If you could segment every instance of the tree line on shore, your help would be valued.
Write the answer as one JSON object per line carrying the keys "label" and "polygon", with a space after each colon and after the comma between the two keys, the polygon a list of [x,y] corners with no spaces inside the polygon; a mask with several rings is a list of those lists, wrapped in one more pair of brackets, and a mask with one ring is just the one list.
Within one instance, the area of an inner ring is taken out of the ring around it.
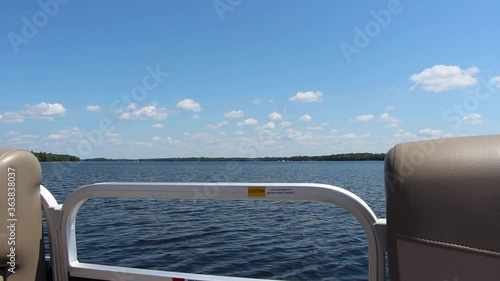
{"label": "tree line on shore", "polygon": [[206,162],[229,161],[383,161],[385,157],[385,153],[347,153],[343,154],[337,154],[318,156],[302,156],[280,157],[259,157],[255,158],[235,157],[195,157],[159,158],[137,159],[116,159],[98,158],[86,159],[82,161],[101,162],[108,162],[112,161],[121,162]]}
{"label": "tree line on shore", "polygon": [[259,157],[255,158],[235,157],[184,157],[156,158],[134,159],[120,159],[94,158],[81,160],[79,157],[65,154],[56,154],[44,152],[35,152],[31,151],[37,158],[41,162],[73,162],[77,161],[98,162],[205,162],[228,161],[383,161],[385,157],[385,153],[350,153],[315,156],[302,156],[280,157]]}
{"label": "tree line on shore", "polygon": [[56,154],[44,152],[35,152],[31,151],[37,158],[39,162],[72,162],[81,161],[80,157],[64,154]]}

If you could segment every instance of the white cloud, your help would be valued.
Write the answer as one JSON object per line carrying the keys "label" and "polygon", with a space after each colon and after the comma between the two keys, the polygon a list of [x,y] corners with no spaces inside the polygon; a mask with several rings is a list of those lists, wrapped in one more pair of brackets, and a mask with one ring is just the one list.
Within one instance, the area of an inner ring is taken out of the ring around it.
{"label": "white cloud", "polygon": [[142,120],[146,119],[161,120],[165,120],[168,116],[167,110],[162,108],[158,108],[154,105],[151,105],[140,108],[135,103],[131,103],[126,109],[127,112],[124,112],[119,115],[119,118],[123,120]]}
{"label": "white cloud", "polygon": [[154,145],[153,143],[144,141],[127,141],[126,144],[130,146],[135,148],[136,147],[153,147]]}
{"label": "white cloud", "polygon": [[84,108],[86,111],[95,112],[100,112],[101,109],[99,105],[89,105]]}
{"label": "white cloud", "polygon": [[164,128],[164,125],[160,123],[158,123],[153,125],[152,124],[152,128],[160,129]]}
{"label": "white cloud", "polygon": [[228,124],[228,122],[226,121],[221,121],[223,122],[219,122],[214,124],[210,124],[206,126],[205,127],[205,128],[210,129],[215,129],[227,126]]}
{"label": "white cloud", "polygon": [[242,131],[237,131],[233,134],[236,135],[244,135],[244,132]]}
{"label": "white cloud", "polygon": [[374,115],[372,114],[368,114],[366,115],[361,115],[356,117],[355,120],[356,121],[361,122],[365,122],[373,119],[374,117]]}
{"label": "white cloud", "polygon": [[47,138],[47,139],[52,140],[57,140],[63,138],[63,136],[59,134],[50,134]]}
{"label": "white cloud", "polygon": [[242,122],[237,123],[237,126],[254,126],[258,124],[258,121],[257,120],[252,118],[247,118],[249,119],[246,119]]}
{"label": "white cloud", "polygon": [[113,145],[123,144],[122,143],[122,141],[118,138],[111,138],[107,141]]}
{"label": "white cloud", "polygon": [[344,135],[343,136],[343,137],[348,139],[352,139],[356,138],[356,134],[354,133],[348,133]]}
{"label": "white cloud", "polygon": [[279,122],[278,126],[283,127],[288,127],[292,125],[293,124],[292,122],[284,121],[280,123]]}
{"label": "white cloud", "polygon": [[105,136],[111,138],[116,138],[120,136],[120,134],[118,133],[106,133]]}
{"label": "white cloud", "polygon": [[334,138],[341,140],[345,140],[349,142],[356,141],[363,141],[372,135],[369,133],[361,134],[361,135],[351,132],[340,136],[334,136]]}
{"label": "white cloud", "polygon": [[262,126],[262,129],[273,129],[277,126],[272,122],[270,122],[266,123],[266,124]]}
{"label": "white cloud", "polygon": [[46,117],[52,121],[53,117],[57,117],[64,116],[66,112],[66,110],[63,105],[58,103],[50,104],[43,102],[36,105],[29,105],[25,106],[26,110],[25,109],[24,114],[33,118],[46,119],[45,116]]}
{"label": "white cloud", "polygon": [[420,73],[411,75],[409,79],[416,83],[409,89],[412,90],[420,86],[426,91],[439,92],[475,85],[477,83],[477,79],[473,76],[479,72],[478,67],[471,67],[463,71],[459,66],[441,65],[436,65],[431,68],[427,68]]}
{"label": "white cloud", "polygon": [[[163,137],[155,136],[150,139],[155,142],[159,142],[163,144],[174,144],[174,140],[170,137]],[[143,145],[147,146],[151,146],[152,144],[145,142],[137,142],[136,144],[140,146]]]}
{"label": "white cloud", "polygon": [[399,128],[399,124],[397,123],[391,123],[385,126],[387,128]]}
{"label": "white cloud", "polygon": [[405,132],[405,131],[401,129],[396,133],[394,135],[396,144],[403,141],[407,141],[414,140],[417,138],[417,135],[413,133],[409,132]]}
{"label": "white cloud", "polygon": [[38,135],[25,135],[17,134],[9,137],[7,140],[8,143],[16,145],[28,145],[33,146],[39,143],[40,136]]}
{"label": "white cloud", "polygon": [[76,138],[83,137],[82,132],[79,127],[71,127],[73,128],[60,130],[57,132],[67,138]]}
{"label": "white cloud", "polygon": [[387,128],[399,128],[399,124],[398,123],[402,122],[402,120],[390,115],[389,113],[385,112],[379,116],[379,120],[385,122],[389,122],[391,123],[385,126]]}
{"label": "white cloud", "polygon": [[391,111],[395,109],[395,106],[391,105],[388,105],[386,108],[387,111]]}
{"label": "white cloud", "polygon": [[278,121],[282,119],[282,115],[276,112],[272,112],[274,113],[270,113],[268,116],[269,119],[273,121]]}
{"label": "white cloud", "polygon": [[21,114],[17,112],[7,112],[3,114],[0,114],[0,120],[1,122],[12,123],[21,123],[25,121],[26,119],[26,117]]}
{"label": "white cloud", "polygon": [[22,135],[24,138],[37,139],[41,136],[37,135],[33,135],[27,134],[29,135]]}
{"label": "white cloud", "polygon": [[313,134],[309,132],[305,133],[303,133],[298,130],[291,128],[290,128],[286,130],[287,136],[290,139],[297,141],[312,141],[314,138]]}
{"label": "white cloud", "polygon": [[232,110],[232,111],[225,113],[224,116],[226,118],[240,118],[244,116],[244,112],[240,110]]}
{"label": "white cloud", "polygon": [[85,130],[81,130],[77,127],[72,127],[74,128],[64,129],[59,130],[55,133],[49,134],[49,135],[45,137],[45,139],[53,141],[60,140],[64,140],[68,142],[74,143],[83,141],[84,140],[88,140],[86,136],[84,136],[84,134]]}
{"label": "white cloud", "polygon": [[0,122],[15,123],[20,123],[24,122],[28,119],[33,119],[53,121],[55,118],[65,116],[66,110],[62,104],[57,103],[51,104],[43,102],[38,104],[34,105],[27,104],[23,110],[12,112],[6,112],[0,115]]}
{"label": "white cloud", "polygon": [[262,102],[261,99],[257,99],[259,98],[255,99],[251,102],[254,104],[260,104]]}
{"label": "white cloud", "polygon": [[475,113],[471,113],[470,115],[464,116],[462,120],[463,120],[464,124],[472,125],[476,125],[481,123],[483,122],[482,117],[480,114]]}
{"label": "white cloud", "polygon": [[194,120],[198,120],[199,119],[199,115],[196,114],[190,117],[192,118],[190,119]]}
{"label": "white cloud", "polygon": [[398,123],[402,122],[402,120],[400,119],[398,119],[386,112],[386,113],[381,114],[379,117],[380,120],[385,122]]}
{"label": "white cloud", "polygon": [[323,102],[323,97],[322,99],[323,93],[319,91],[312,92],[314,91],[308,91],[306,92],[301,92],[295,93],[297,94],[289,98],[290,101],[301,102],[307,102],[305,103],[314,102]]}
{"label": "white cloud", "polygon": [[498,88],[500,88],[500,76],[494,76],[496,77],[492,77],[490,80],[490,83]]}
{"label": "white cloud", "polygon": [[202,108],[199,103],[198,103],[191,99],[184,99],[177,104],[176,107],[182,109],[197,112],[202,111]]}
{"label": "white cloud", "polygon": [[316,131],[320,130],[323,130],[323,127],[319,126],[309,126],[305,129],[310,130]]}
{"label": "white cloud", "polygon": [[299,121],[305,122],[309,122],[313,119],[312,118],[310,115],[305,114],[306,115],[302,115],[299,119]]}
{"label": "white cloud", "polygon": [[439,137],[441,135],[441,131],[437,129],[424,128],[426,129],[419,130],[419,134],[423,135],[424,136],[435,137]]}

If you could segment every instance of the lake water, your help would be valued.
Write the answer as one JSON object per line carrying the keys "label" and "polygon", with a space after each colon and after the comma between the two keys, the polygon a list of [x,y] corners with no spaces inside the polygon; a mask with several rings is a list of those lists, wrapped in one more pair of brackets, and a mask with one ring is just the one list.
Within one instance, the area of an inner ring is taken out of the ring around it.
{"label": "lake water", "polygon": [[[96,198],[88,201],[81,208],[77,218],[77,245],[79,261],[91,263],[194,273],[283,280],[367,280],[368,264],[366,239],[363,230],[354,217],[342,209],[331,204],[311,202],[231,201],[187,200],[158,200]],[[68,194],[83,185],[101,182],[276,182],[321,183],[334,185],[348,189],[364,199],[379,217],[385,217],[383,162],[213,162],[113,163],[42,163],[43,175],[43,185],[49,189],[61,204]]]}

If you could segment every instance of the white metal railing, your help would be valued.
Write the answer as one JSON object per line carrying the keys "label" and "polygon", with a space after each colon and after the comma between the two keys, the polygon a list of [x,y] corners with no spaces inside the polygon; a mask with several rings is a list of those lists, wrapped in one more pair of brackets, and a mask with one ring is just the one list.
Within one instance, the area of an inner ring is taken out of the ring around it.
{"label": "white metal railing", "polygon": [[53,281],[61,281],[62,279],[60,270],[61,268],[60,264],[61,264],[59,252],[59,235],[60,225],[62,210],[62,205],[59,205],[57,201],[53,196],[48,189],[47,190],[42,184],[40,187],[42,206],[43,211],[44,211],[48,229],[50,250],[51,263],[52,267]]}
{"label": "white metal railing", "polygon": [[183,280],[224,281],[258,280],[253,279],[158,271],[79,263],[77,257],[75,228],[76,216],[80,207],[87,199],[99,197],[140,198],[197,199],[233,200],[269,200],[292,201],[315,201],[331,203],[342,207],[354,215],[363,228],[367,237],[369,262],[369,281],[384,281],[384,264],[386,219],[378,219],[372,210],[363,200],[353,193],[342,188],[323,184],[295,183],[100,183],[82,187],[76,190],[69,195],[63,205],[59,205],[47,188],[41,187],[42,203],[46,215],[50,238],[52,263],[55,281],[68,281],[70,276],[91,278],[99,280],[110,280],[116,277],[117,272],[132,280],[155,281]]}

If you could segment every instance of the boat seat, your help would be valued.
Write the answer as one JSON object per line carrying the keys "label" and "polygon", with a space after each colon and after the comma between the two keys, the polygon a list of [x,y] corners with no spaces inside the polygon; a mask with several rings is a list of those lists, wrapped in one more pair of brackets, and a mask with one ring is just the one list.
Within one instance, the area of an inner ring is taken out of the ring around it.
{"label": "boat seat", "polygon": [[[41,177],[41,168],[39,162],[33,154],[24,150],[0,148],[0,255],[0,280],[11,281],[42,281],[46,280],[44,247],[42,235],[42,215],[40,191]],[[12,194],[12,189],[8,190],[9,186],[15,185],[15,194]],[[10,201],[6,198],[15,198],[15,205]]]}
{"label": "boat seat", "polygon": [[498,280],[500,276],[500,136],[475,136],[421,141],[399,144],[392,148],[385,157],[385,173],[387,208],[387,241],[390,281],[423,281],[428,280],[451,281],[463,281],[467,280],[482,281]]}

